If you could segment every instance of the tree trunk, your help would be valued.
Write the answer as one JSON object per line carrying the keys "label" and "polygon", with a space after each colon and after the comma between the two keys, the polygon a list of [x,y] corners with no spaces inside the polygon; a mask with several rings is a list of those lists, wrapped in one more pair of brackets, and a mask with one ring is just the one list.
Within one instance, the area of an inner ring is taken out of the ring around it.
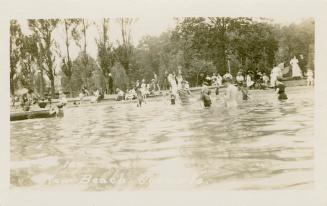
{"label": "tree trunk", "polygon": [[13,95],[15,95],[15,88],[14,81],[12,77],[10,77],[10,89],[11,95],[15,96]]}
{"label": "tree trunk", "polygon": [[55,89],[54,78],[51,78],[50,82],[51,80],[51,98],[54,98],[55,96]]}
{"label": "tree trunk", "polygon": [[43,73],[43,69],[41,66],[40,71],[40,79],[41,77],[40,81],[41,85],[40,86],[40,96],[43,97],[44,97],[44,82]]}
{"label": "tree trunk", "polygon": [[74,97],[73,96],[73,92],[72,85],[71,77],[68,77],[68,81],[69,87],[70,98]]}

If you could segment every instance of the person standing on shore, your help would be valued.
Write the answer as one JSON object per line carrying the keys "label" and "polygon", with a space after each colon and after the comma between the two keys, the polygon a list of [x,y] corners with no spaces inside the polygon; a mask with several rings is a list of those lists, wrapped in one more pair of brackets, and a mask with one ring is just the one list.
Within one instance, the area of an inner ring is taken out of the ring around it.
{"label": "person standing on shore", "polygon": [[298,64],[299,62],[297,58],[296,57],[295,55],[293,58],[294,59],[291,59],[290,63],[292,67],[292,78],[301,78],[303,77],[302,72]]}

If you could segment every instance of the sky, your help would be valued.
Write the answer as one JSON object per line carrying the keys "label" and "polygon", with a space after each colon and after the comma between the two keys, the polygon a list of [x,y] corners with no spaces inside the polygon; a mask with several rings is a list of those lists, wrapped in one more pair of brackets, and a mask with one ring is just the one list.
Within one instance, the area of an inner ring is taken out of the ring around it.
{"label": "sky", "polygon": [[[173,18],[161,18],[155,17],[153,18],[138,18],[131,28],[132,43],[136,46],[143,36],[150,35],[158,36],[163,32],[173,28],[177,24]],[[101,19],[91,20],[98,25],[93,24],[88,28],[87,33],[87,52],[95,59],[97,54],[97,49],[95,39],[99,37],[98,26],[101,22]],[[116,19],[110,19],[109,31],[109,35],[110,41],[114,44],[121,40],[120,26]],[[64,28],[61,24],[54,32],[55,39],[58,43],[61,51],[66,52],[65,43],[65,37]],[[31,33],[27,25],[27,21],[19,19],[19,22],[22,28],[23,33],[27,34]],[[73,42],[70,51],[72,58],[75,58],[78,54],[80,50]]]}

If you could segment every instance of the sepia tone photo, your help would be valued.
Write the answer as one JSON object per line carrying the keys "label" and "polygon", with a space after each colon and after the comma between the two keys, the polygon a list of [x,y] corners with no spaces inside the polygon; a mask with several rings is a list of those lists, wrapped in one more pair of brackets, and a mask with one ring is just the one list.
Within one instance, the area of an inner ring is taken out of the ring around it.
{"label": "sepia tone photo", "polygon": [[258,17],[177,17],[153,19],[144,18],[122,17],[118,18],[30,19],[10,19],[10,190],[82,191],[217,190],[310,190],[314,188],[314,146],[315,18],[281,19]]}

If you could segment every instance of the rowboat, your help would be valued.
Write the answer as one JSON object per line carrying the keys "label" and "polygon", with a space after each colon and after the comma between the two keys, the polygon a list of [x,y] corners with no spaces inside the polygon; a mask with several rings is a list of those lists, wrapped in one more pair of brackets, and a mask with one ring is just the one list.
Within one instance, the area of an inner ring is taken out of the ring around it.
{"label": "rowboat", "polygon": [[32,111],[14,112],[10,113],[10,121],[16,121],[29,119],[44,118],[49,118],[56,117],[57,113],[52,110],[46,109],[47,110]]}

